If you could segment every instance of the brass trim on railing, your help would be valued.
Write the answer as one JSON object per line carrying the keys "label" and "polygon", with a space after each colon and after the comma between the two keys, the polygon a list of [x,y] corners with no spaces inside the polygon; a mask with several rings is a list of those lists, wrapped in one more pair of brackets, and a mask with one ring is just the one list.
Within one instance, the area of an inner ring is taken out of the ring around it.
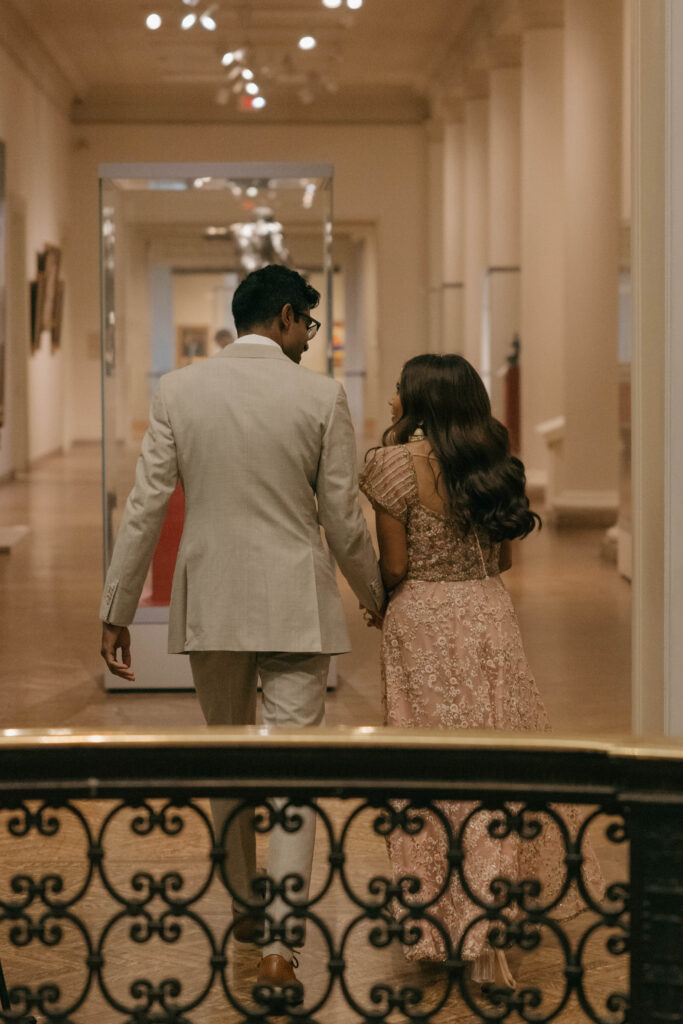
{"label": "brass trim on railing", "polygon": [[389,727],[347,727],[285,728],[269,729],[257,726],[213,726],[182,729],[130,730],[60,729],[0,729],[0,750],[72,746],[126,749],[155,745],[161,747],[220,747],[263,748],[264,744],[275,747],[334,750],[392,748],[397,746],[407,750],[488,750],[548,753],[599,753],[608,757],[683,760],[683,742],[667,737],[581,737],[571,734],[502,733],[496,730],[472,730],[452,731],[425,729],[401,729]]}

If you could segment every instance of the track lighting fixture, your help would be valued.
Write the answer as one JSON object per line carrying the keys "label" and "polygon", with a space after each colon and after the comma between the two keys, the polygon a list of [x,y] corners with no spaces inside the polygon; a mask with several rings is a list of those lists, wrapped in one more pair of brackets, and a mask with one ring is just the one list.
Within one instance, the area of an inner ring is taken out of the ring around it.
{"label": "track lighting fixture", "polygon": [[215,95],[215,102],[221,105],[226,105],[231,96],[235,98],[238,108],[245,111],[262,109],[266,104],[266,100],[261,94],[260,86],[255,80],[255,74],[247,62],[251,62],[252,54],[248,45],[224,52],[221,58],[221,64],[227,71],[225,78],[226,83],[219,88]]}
{"label": "track lighting fixture", "polygon": [[217,3],[210,4],[205,10],[198,14],[194,9],[198,7],[201,0],[181,0],[184,5],[193,9],[182,17],[180,25],[183,30],[188,30],[192,28],[197,24],[201,25],[206,31],[215,31],[217,27],[217,23],[214,17],[214,13],[218,7]]}
{"label": "track lighting fixture", "polygon": [[217,27],[217,24],[213,16],[213,12],[217,9],[217,4],[213,4],[204,12],[200,15],[199,20],[202,27],[209,31],[215,31]]}

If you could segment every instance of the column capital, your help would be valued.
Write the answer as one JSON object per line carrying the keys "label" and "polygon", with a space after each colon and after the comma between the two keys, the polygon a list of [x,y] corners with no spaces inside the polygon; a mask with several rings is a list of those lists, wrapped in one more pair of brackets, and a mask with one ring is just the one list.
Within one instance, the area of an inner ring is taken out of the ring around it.
{"label": "column capital", "polygon": [[453,92],[433,96],[430,100],[430,113],[431,119],[440,120],[444,125],[448,124],[459,123],[464,120],[464,103],[462,94],[459,89],[457,93]]}
{"label": "column capital", "polygon": [[440,116],[432,116],[424,122],[425,132],[428,142],[433,143],[442,143],[444,139],[445,122]]}
{"label": "column capital", "polygon": [[522,40],[519,34],[507,34],[491,38],[489,45],[489,64],[491,69],[495,69],[515,67],[520,67],[522,63]]}
{"label": "column capital", "polygon": [[466,71],[464,78],[464,99],[468,100],[485,99],[489,97],[490,88],[489,85],[489,73],[487,69],[471,68]]}
{"label": "column capital", "polygon": [[521,20],[523,29],[560,28],[564,26],[564,5],[563,0],[521,0]]}

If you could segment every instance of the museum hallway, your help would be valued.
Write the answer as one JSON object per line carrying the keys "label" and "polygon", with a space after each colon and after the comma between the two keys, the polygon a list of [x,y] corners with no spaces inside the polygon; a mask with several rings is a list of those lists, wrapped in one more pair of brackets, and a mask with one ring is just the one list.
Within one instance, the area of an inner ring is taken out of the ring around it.
{"label": "museum hallway", "polygon": [[[189,693],[108,693],[104,691],[97,614],[101,576],[100,469],[98,445],[77,445],[67,454],[44,459],[31,473],[0,489],[0,525],[29,525],[30,532],[9,555],[0,555],[0,638],[4,728],[144,729],[200,725],[201,719],[195,696]],[[583,735],[627,734],[630,729],[630,586],[599,556],[601,531],[557,531],[550,527],[523,543],[507,579],[519,616],[528,654],[556,731]],[[364,626],[349,590],[345,597],[354,650],[339,660],[339,687],[328,699],[329,725],[381,725],[377,632]],[[442,997],[444,978],[437,966],[406,965],[397,946],[380,951],[357,941],[348,956],[347,979],[358,995],[380,981],[418,985],[430,1006]],[[197,985],[207,956],[199,934],[179,947],[133,948],[123,931],[111,939],[106,960],[107,984],[121,992],[152,955],[155,970],[180,968]],[[83,841],[78,829],[66,826],[57,845],[32,843],[28,862],[19,862],[7,830],[7,811],[0,813],[0,856],[3,890],[16,870],[62,872],[69,890],[83,872]],[[180,851],[170,835],[143,840],[117,829],[114,877],[122,883],[153,851],[154,870],[179,870],[190,885],[202,871],[189,826]],[[78,990],[83,978],[83,942],[76,931],[47,956],[34,947],[19,950],[2,941],[4,970],[11,981],[48,979],[57,962],[65,991]],[[547,941],[532,954],[512,954],[511,964],[520,982],[539,985],[551,1002],[565,985],[557,947]],[[587,987],[598,1006],[611,991],[626,988],[626,960],[606,957],[604,939],[586,948]],[[349,844],[351,874],[365,881],[386,871],[385,844],[366,822]],[[327,976],[327,952],[320,935],[311,928],[298,973],[311,997],[324,992]],[[247,1002],[259,957],[253,947],[230,945],[229,984]],[[606,845],[603,832],[591,837],[609,881],[626,877],[625,850]],[[353,910],[337,884],[320,905],[327,920],[342,928]],[[453,994],[433,1019],[441,1024],[470,1024],[478,1018]],[[206,1024],[238,1020],[215,987],[200,1011]],[[113,913],[105,894],[90,893],[80,911],[91,929],[101,925],[101,913]],[[212,888],[201,903],[205,920],[219,928],[226,918],[224,898]],[[328,999],[321,1019],[327,1024],[349,1024],[349,1009],[338,990]],[[83,1024],[115,1018],[94,993],[74,1019]],[[312,888],[325,884],[325,831],[317,839]],[[325,799],[320,804],[335,826],[343,824],[344,801]],[[562,1024],[578,1024],[585,1019],[573,999],[557,1019]],[[101,821],[108,805],[95,801],[88,808],[90,822]],[[581,934],[582,916],[565,927],[574,940]]]}
{"label": "museum hallway", "polygon": [[[80,727],[111,728],[190,725],[202,723],[199,709],[193,694],[114,694],[104,692],[97,616],[102,582],[100,452],[96,444],[78,444],[68,454],[45,458],[29,473],[0,488],[0,525],[28,525],[31,531],[9,554],[0,555],[0,677],[2,682],[4,727],[29,728]],[[601,530],[555,530],[549,525],[517,546],[512,570],[504,577],[520,620],[525,647],[555,731],[581,734],[630,733],[630,585],[618,576],[615,566],[600,559]],[[328,723],[337,725],[379,725],[382,719],[378,670],[379,633],[365,627],[349,589],[343,586],[353,651],[339,659],[339,688],[328,700]]]}

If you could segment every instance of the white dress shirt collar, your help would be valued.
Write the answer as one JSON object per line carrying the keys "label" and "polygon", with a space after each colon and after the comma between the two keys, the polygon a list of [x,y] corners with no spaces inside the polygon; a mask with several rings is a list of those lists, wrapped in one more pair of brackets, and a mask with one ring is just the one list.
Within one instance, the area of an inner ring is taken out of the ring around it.
{"label": "white dress shirt collar", "polygon": [[256,334],[250,334],[236,338],[234,344],[256,344],[273,346],[277,348],[282,348],[276,342],[269,338]]}

